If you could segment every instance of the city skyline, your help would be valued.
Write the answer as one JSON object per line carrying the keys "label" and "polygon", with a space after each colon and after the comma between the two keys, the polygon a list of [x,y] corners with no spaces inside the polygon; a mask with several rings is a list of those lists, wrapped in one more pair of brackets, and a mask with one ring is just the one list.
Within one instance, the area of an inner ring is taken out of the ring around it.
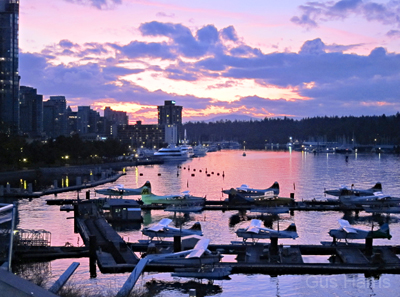
{"label": "city skyline", "polygon": [[148,124],[157,122],[157,106],[168,100],[173,100],[183,107],[183,121],[199,121],[225,114],[241,114],[257,118],[286,116],[296,119],[319,116],[349,116],[394,114],[400,110],[400,75],[400,23],[399,18],[400,4],[395,1],[370,1],[352,0],[311,2],[303,1],[256,1],[246,4],[241,1],[188,3],[181,1],[89,0],[66,0],[49,3],[42,0],[24,1],[20,1],[20,18],[19,33],[21,85],[33,87],[46,98],[56,95],[64,95],[72,107],[90,105],[94,110],[101,111],[106,107],[127,112],[132,123],[138,120]]}

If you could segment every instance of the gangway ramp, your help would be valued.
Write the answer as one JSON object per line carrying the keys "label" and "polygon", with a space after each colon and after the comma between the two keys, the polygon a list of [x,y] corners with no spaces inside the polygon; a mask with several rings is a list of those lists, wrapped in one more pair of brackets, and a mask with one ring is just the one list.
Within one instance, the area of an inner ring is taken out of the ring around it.
{"label": "gangway ramp", "polygon": [[362,252],[358,248],[342,247],[338,247],[336,250],[337,254],[342,260],[344,263],[349,264],[369,264],[368,260]]}

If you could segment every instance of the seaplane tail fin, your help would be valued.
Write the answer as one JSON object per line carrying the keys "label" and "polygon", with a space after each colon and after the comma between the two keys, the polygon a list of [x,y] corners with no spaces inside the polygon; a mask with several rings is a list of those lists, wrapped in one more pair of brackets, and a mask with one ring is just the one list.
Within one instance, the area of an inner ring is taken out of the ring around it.
{"label": "seaplane tail fin", "polygon": [[297,232],[297,229],[295,223],[292,223],[284,230],[287,231]]}
{"label": "seaplane tail fin", "polygon": [[377,232],[383,233],[386,238],[391,239],[391,237],[392,237],[390,233],[389,226],[386,222],[385,224],[383,224]]}
{"label": "seaplane tail fin", "polygon": [[196,222],[196,224],[195,222],[191,228],[188,229],[192,230],[201,231],[201,226],[200,222]]}
{"label": "seaplane tail fin", "polygon": [[143,195],[147,195],[151,194],[151,188],[150,188],[146,186],[145,185],[142,189],[142,190],[141,194]]}
{"label": "seaplane tail fin", "polygon": [[382,191],[382,184],[379,182],[377,182],[371,189],[375,191]]}
{"label": "seaplane tail fin", "polygon": [[151,185],[150,181],[146,181],[145,183],[141,188],[147,187],[147,188],[151,189]]}
{"label": "seaplane tail fin", "polygon": [[279,184],[276,180],[270,188],[273,189],[278,189],[279,191]]}

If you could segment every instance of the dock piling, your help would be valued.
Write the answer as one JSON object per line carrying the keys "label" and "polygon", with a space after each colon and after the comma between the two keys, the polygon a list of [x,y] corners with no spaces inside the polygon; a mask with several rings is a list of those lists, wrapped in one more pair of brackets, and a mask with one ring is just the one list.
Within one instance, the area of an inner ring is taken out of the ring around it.
{"label": "dock piling", "polygon": [[174,252],[177,253],[175,252],[180,252],[182,250],[181,243],[181,236],[174,236]]}
{"label": "dock piling", "polygon": [[92,278],[96,278],[97,275],[96,270],[96,259],[97,241],[96,236],[92,235],[90,236],[89,237],[89,251],[90,277]]}

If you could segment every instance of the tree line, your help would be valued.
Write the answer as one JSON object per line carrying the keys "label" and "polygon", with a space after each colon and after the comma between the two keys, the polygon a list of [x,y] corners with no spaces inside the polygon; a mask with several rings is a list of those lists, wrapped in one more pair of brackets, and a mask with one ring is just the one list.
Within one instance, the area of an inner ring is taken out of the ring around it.
{"label": "tree line", "polygon": [[76,165],[96,163],[101,163],[105,161],[113,161],[118,157],[128,152],[127,145],[123,145],[119,140],[113,139],[108,139],[104,141],[85,141],[80,138],[78,134],[73,135],[69,137],[64,136],[60,136],[56,138],[51,138],[45,141],[36,140],[31,142],[27,142],[26,138],[19,136],[12,136],[5,134],[0,134],[0,139],[1,143],[0,150],[0,164],[3,170],[15,170],[23,168],[32,168],[43,166],[60,166],[68,164],[72,165]]}
{"label": "tree line", "polygon": [[397,114],[392,116],[380,115],[382,116],[363,116],[359,117],[351,116],[337,117],[315,117],[296,120],[287,117],[281,118],[268,118],[258,121],[220,121],[207,123],[203,122],[189,122],[183,125],[190,139],[194,142],[202,142],[209,141],[216,142],[224,140],[228,140],[237,141],[241,143],[246,142],[246,148],[255,149],[260,149],[264,148],[266,144],[273,143],[285,144],[289,141],[289,137],[300,142],[309,141],[349,143],[354,142],[358,144],[389,144],[400,145],[400,114],[398,111]]}

